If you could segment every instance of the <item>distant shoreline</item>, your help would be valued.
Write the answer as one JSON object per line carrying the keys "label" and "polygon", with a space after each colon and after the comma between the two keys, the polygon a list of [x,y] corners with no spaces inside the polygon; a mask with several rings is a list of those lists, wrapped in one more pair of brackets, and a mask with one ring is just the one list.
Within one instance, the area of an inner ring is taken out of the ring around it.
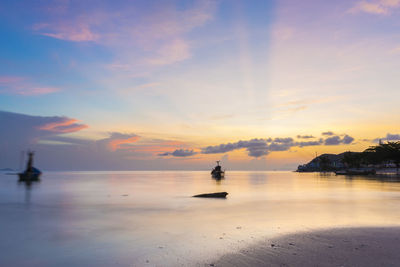
{"label": "distant shoreline", "polygon": [[[349,169],[359,169],[363,170],[367,173],[374,174],[379,169],[391,169],[396,168],[397,172],[400,168],[400,141],[394,142],[389,141],[386,143],[379,142],[379,145],[370,147],[361,152],[353,152],[349,151],[338,154],[324,154],[317,156],[309,162],[298,166],[296,171],[301,172],[342,171],[340,172],[346,171]],[[352,173],[357,173],[356,171]]]}
{"label": "distant shoreline", "polygon": [[359,228],[340,228],[314,231],[290,234],[283,236],[265,240],[257,244],[244,249],[237,253],[226,254],[210,265],[215,266],[330,266],[400,266],[400,227],[361,227]]}
{"label": "distant shoreline", "polygon": [[[384,174],[391,175],[400,174],[400,172],[398,172],[396,168],[373,168],[376,170],[376,174],[379,175]],[[316,170],[304,171],[295,170],[294,172],[305,173],[316,172],[320,172],[324,173],[329,172],[336,172],[333,170],[324,171],[320,170]],[[360,167],[362,168],[348,168],[350,169],[363,170],[367,170],[372,168],[366,168]]]}

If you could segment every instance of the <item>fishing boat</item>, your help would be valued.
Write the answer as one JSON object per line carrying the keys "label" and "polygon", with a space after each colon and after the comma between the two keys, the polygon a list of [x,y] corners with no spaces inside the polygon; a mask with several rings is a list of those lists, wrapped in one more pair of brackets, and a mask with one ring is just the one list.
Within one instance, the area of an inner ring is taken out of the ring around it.
{"label": "fishing boat", "polygon": [[41,171],[34,167],[33,166],[33,159],[34,153],[33,151],[29,151],[28,154],[28,160],[27,164],[26,169],[24,172],[18,173],[19,179],[19,181],[29,182],[34,181],[39,181],[40,179]]}
{"label": "fishing boat", "polygon": [[224,177],[225,171],[224,169],[224,171],[222,170],[220,165],[219,164],[220,161],[215,161],[217,162],[217,166],[214,167],[211,172],[212,177],[216,179],[220,179]]}

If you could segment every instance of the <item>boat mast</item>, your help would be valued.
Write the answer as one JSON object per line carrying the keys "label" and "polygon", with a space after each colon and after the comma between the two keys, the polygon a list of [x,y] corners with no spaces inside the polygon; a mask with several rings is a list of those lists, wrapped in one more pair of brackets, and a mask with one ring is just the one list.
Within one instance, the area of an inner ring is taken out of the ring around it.
{"label": "boat mast", "polygon": [[34,153],[33,151],[29,151],[28,154],[29,159],[28,159],[26,171],[28,172],[32,172],[33,161],[33,157]]}

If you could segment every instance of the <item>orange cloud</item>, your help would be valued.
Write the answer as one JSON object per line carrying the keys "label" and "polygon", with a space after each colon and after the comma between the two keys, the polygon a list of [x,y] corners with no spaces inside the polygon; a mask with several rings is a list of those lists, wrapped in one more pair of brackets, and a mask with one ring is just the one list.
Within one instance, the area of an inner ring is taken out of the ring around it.
{"label": "orange cloud", "polygon": [[110,141],[108,145],[112,151],[123,148],[123,146],[121,145],[128,144],[138,141],[141,138],[138,136],[133,136],[125,139],[115,139]]}
{"label": "orange cloud", "polygon": [[153,154],[158,154],[162,152],[168,151],[172,152],[178,148],[185,148],[188,146],[184,142],[180,141],[170,140],[146,140],[142,143],[133,145],[131,143],[138,141],[140,137],[135,135],[124,134],[116,133],[112,133],[112,137],[105,139],[107,145],[112,151],[121,150],[132,152],[143,152]]}
{"label": "orange cloud", "polygon": [[69,133],[78,131],[87,128],[88,126],[84,124],[81,124],[75,123],[79,121],[78,120],[65,118],[64,121],[58,122],[49,123],[39,127],[40,130],[43,130],[58,133]]}
{"label": "orange cloud", "polygon": [[162,144],[164,144],[168,146],[180,146],[185,145],[185,143],[181,141],[166,141]]}
{"label": "orange cloud", "polygon": [[136,148],[135,147],[135,151],[144,152],[150,152],[157,153],[167,151],[172,151],[176,149],[176,147],[174,146],[155,145],[154,145],[150,146],[140,146]]}

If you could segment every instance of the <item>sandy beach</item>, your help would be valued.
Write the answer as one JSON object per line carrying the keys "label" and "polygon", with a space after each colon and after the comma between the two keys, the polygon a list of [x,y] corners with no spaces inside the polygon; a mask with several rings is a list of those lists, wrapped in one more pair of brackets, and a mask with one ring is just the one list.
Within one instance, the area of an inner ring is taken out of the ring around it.
{"label": "sandy beach", "polygon": [[255,245],[242,250],[238,253],[224,255],[209,266],[345,266],[400,266],[400,227],[385,228],[343,228],[306,232],[291,234],[276,238],[267,239]]}

